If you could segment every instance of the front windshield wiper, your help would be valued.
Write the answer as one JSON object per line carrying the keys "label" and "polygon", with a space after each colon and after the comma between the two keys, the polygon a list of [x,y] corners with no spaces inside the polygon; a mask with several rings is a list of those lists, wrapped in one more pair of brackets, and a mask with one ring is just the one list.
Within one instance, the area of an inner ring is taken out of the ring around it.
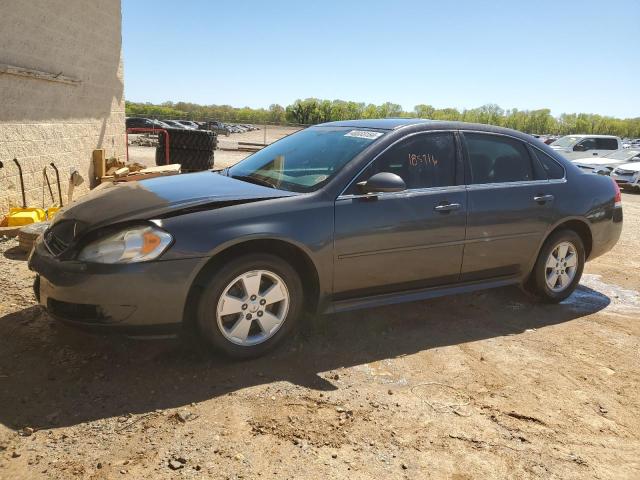
{"label": "front windshield wiper", "polygon": [[245,181],[249,183],[253,183],[259,185],[268,187],[276,189],[277,187],[273,184],[265,180],[263,180],[259,178],[247,175],[231,175],[230,177],[238,180]]}

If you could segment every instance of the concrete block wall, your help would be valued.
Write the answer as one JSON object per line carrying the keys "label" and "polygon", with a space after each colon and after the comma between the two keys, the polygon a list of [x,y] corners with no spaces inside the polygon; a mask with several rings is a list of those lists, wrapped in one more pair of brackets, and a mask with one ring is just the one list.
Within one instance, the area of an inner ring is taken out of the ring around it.
{"label": "concrete block wall", "polygon": [[[43,168],[53,161],[60,171],[64,204],[71,171],[77,170],[86,181],[74,192],[74,199],[87,191],[93,179],[92,150],[104,147],[107,157],[124,158],[126,152],[123,71],[121,52],[121,0],[3,0],[0,4],[0,63],[70,77],[81,81],[76,85],[0,73],[0,160],[4,166],[0,171],[0,218],[12,207],[22,203],[17,168],[12,160],[15,156],[22,165],[28,206],[42,206]],[[48,172],[57,201],[54,171],[49,167]],[[45,186],[45,206],[51,205],[49,193]]]}

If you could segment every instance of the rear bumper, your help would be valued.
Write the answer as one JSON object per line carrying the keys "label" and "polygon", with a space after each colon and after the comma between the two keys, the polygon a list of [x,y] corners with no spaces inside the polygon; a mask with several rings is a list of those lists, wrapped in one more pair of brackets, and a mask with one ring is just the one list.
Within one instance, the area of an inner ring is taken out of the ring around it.
{"label": "rear bumper", "polygon": [[621,235],[623,226],[623,207],[616,207],[612,209],[611,217],[595,222],[591,223],[592,241],[592,249],[588,261],[596,258],[611,250],[617,243]]}
{"label": "rear bumper", "polygon": [[38,301],[52,317],[73,325],[103,332],[118,331],[125,333],[169,333],[178,329],[182,323],[185,303],[190,286],[201,259],[190,259],[153,262],[125,265],[108,265],[90,264],[73,261],[60,261],[53,257],[39,239],[29,259],[29,268],[38,274],[34,283],[35,294]]}

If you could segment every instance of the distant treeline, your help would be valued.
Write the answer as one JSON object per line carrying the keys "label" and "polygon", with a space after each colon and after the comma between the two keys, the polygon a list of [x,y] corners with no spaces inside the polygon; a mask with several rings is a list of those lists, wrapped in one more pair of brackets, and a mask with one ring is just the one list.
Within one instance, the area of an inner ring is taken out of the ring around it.
{"label": "distant treeline", "polygon": [[439,120],[452,120],[496,125],[510,128],[533,134],[567,134],[576,133],[609,134],[625,137],[640,137],[640,118],[624,119],[585,113],[562,114],[557,117],[552,116],[549,109],[529,110],[503,109],[496,105],[491,104],[472,109],[459,110],[454,108],[438,109],[430,105],[421,104],[415,106],[412,112],[403,111],[400,105],[388,102],[380,105],[338,100],[325,100],[310,98],[303,100],[297,100],[292,104],[285,107],[273,103],[268,109],[238,108],[227,105],[201,105],[183,102],[165,102],[159,105],[144,103],[126,102],[126,115],[161,118],[207,119],[239,123],[268,123],[281,124],[288,123],[306,125],[338,120],[396,117],[415,117]]}

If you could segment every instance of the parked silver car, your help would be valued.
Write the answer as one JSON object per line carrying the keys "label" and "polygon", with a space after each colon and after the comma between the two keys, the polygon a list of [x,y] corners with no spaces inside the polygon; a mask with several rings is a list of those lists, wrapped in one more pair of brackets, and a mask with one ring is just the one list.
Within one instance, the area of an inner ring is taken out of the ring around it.
{"label": "parked silver car", "polygon": [[605,155],[597,157],[589,157],[572,160],[573,163],[581,169],[590,173],[596,173],[608,175],[617,167],[623,164],[637,160],[640,160],[640,148],[630,149],[621,149]]}
{"label": "parked silver car", "polygon": [[633,189],[640,192],[640,161],[624,164],[614,169],[610,176],[616,181],[620,187],[627,189]]}

